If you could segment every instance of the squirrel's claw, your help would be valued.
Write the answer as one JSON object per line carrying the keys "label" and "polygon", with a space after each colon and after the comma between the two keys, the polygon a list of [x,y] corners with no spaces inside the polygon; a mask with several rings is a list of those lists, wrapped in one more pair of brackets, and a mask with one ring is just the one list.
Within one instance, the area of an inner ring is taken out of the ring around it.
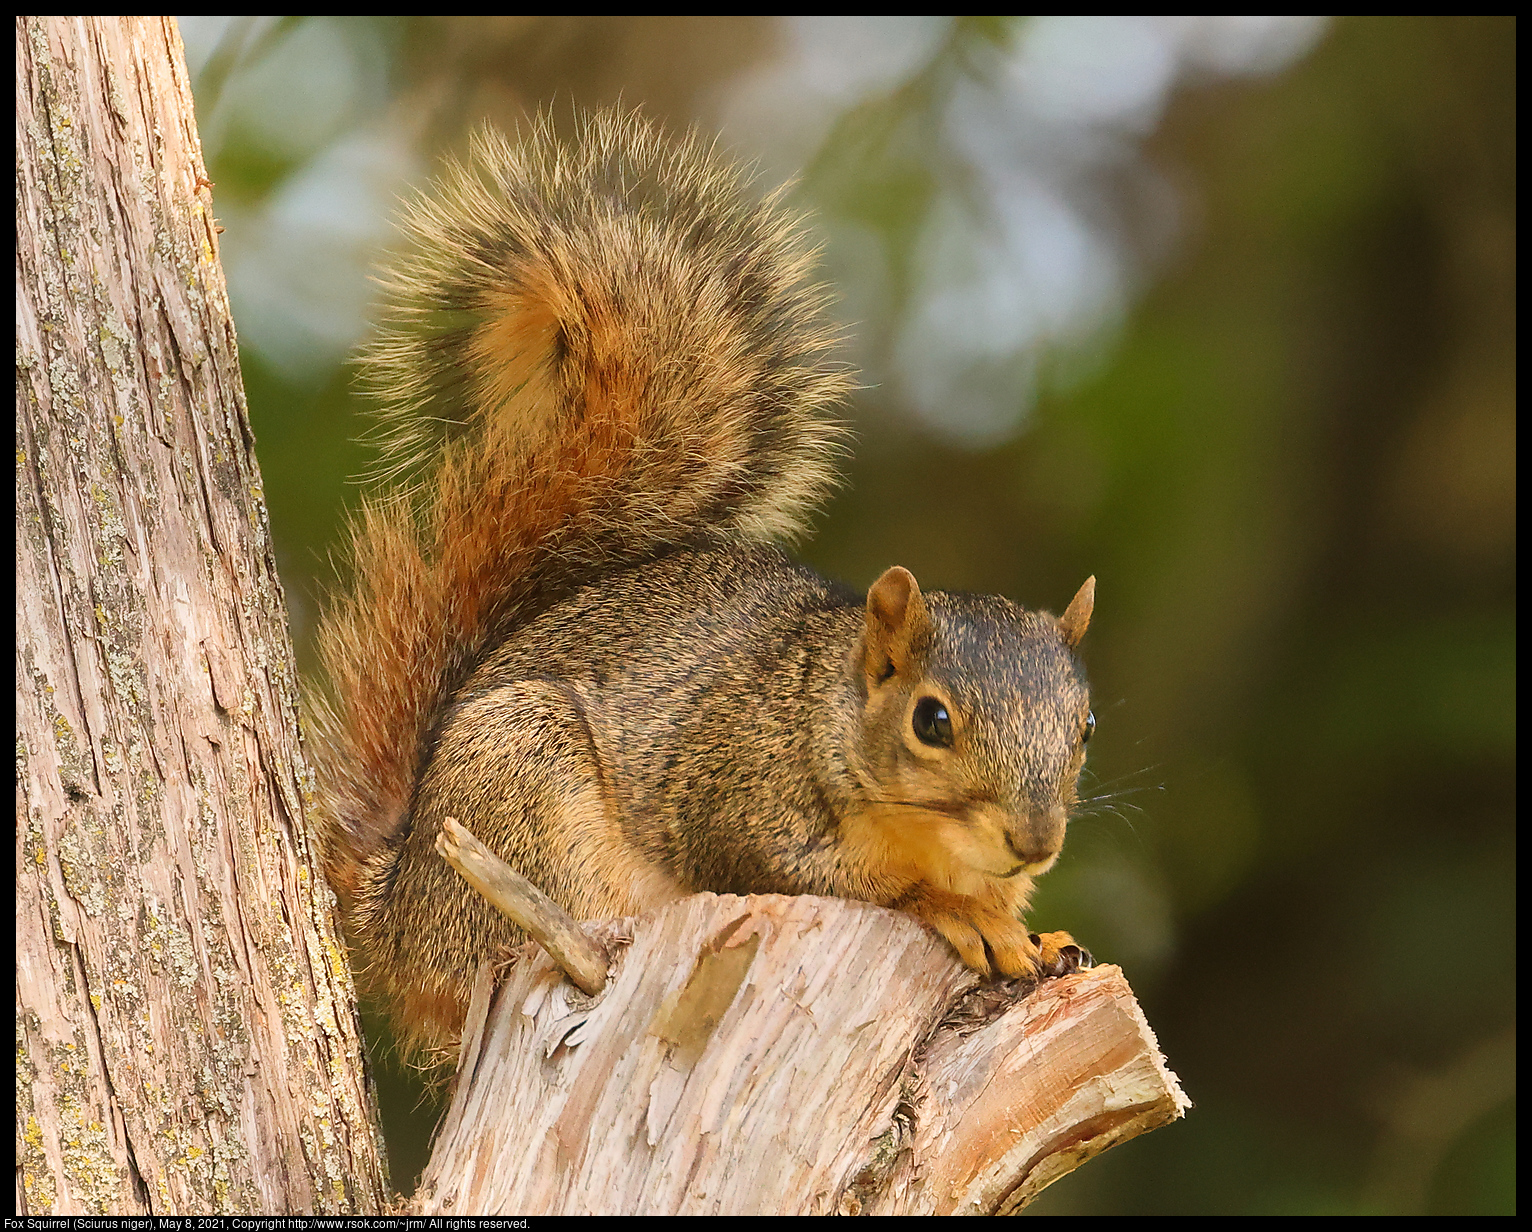
{"label": "squirrel's claw", "polygon": [[1067,932],[1054,932],[1047,934],[1030,934],[1029,938],[1039,951],[1039,977],[1046,978],[1070,974],[1093,967],[1095,963],[1093,955],[1086,949],[1075,942]]}

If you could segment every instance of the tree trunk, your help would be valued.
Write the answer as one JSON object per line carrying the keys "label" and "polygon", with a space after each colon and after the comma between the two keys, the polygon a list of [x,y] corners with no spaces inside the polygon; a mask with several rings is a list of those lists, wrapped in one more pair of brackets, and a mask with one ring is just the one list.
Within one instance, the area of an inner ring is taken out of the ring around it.
{"label": "tree trunk", "polygon": [[640,918],[591,927],[612,953],[613,975],[600,995],[582,995],[543,952],[526,947],[497,990],[485,965],[470,1009],[455,1094],[411,1209],[420,1214],[919,1214],[1010,1213],[1094,1154],[1182,1115],[1188,1105],[1117,967],[1100,967],[1028,987],[984,983],[908,915],[860,903],[824,898],[700,894]]}
{"label": "tree trunk", "polygon": [[312,788],[299,743],[297,683],[247,416],[180,39],[169,18],[18,17],[17,26],[17,700],[17,1211],[27,1214],[372,1211],[385,1202],[386,1180],[345,953],[314,865],[305,816]]}

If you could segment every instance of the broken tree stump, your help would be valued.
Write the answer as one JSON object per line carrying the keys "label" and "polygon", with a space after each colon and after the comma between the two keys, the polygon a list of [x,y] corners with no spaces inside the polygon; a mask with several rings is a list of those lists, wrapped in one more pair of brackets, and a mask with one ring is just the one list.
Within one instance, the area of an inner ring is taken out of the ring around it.
{"label": "broken tree stump", "polygon": [[410,1210],[423,1214],[939,1214],[1012,1212],[1095,1153],[1181,1116],[1188,1105],[1118,967],[1104,966],[1033,984],[983,982],[911,916],[863,903],[829,898],[698,894],[634,919],[585,926],[612,957],[607,986],[594,997],[580,992],[540,948],[523,946],[497,987],[485,963],[465,1030],[456,1090]]}

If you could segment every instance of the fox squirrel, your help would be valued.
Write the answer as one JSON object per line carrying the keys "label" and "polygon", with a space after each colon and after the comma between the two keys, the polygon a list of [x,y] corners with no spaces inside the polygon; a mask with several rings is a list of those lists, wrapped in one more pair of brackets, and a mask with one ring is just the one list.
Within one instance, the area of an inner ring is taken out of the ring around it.
{"label": "fox squirrel", "polygon": [[1087,960],[1066,934],[1031,935],[1021,920],[1034,878],[1057,859],[1094,720],[1077,648],[1093,610],[1092,578],[1058,619],[997,597],[922,591],[907,569],[889,568],[863,596],[792,561],[773,543],[794,534],[834,480],[835,405],[848,392],[800,223],[773,199],[752,200],[743,174],[692,139],[672,142],[635,115],[611,111],[586,120],[573,147],[562,146],[544,119],[519,146],[488,130],[402,221],[412,246],[386,279],[386,320],[362,358],[383,410],[390,481],[363,505],[352,529],[353,584],[327,610],[318,638],[329,693],[314,706],[325,865],[361,959],[362,983],[384,998],[406,1051],[442,1051],[460,1031],[478,960],[518,935],[432,849],[442,819],[452,815],[579,919],[631,915],[694,891],[834,895],[905,909],[935,928],[973,969],[1014,978],[1061,972]]}

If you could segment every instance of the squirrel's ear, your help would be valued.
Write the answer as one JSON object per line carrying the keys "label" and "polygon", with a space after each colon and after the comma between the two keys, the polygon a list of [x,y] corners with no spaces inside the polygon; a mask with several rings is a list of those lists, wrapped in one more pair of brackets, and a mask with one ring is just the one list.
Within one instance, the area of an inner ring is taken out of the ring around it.
{"label": "squirrel's ear", "polygon": [[887,570],[869,589],[865,610],[864,668],[872,684],[881,683],[895,673],[907,670],[912,659],[929,641],[931,630],[930,618],[916,579],[906,568],[896,566]]}
{"label": "squirrel's ear", "polygon": [[1085,582],[1070,603],[1062,616],[1058,618],[1058,626],[1065,643],[1072,649],[1078,647],[1087,629],[1093,610],[1095,590],[1095,579],[1092,575]]}

